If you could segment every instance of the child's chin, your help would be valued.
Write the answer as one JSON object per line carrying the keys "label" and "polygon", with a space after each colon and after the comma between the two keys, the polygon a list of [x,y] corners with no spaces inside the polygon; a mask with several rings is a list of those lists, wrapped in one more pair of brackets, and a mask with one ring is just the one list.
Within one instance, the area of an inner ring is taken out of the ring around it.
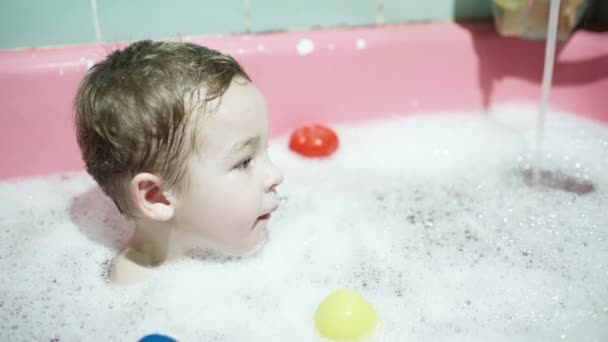
{"label": "child's chin", "polygon": [[238,247],[234,246],[225,248],[219,248],[215,249],[217,253],[227,257],[247,257],[252,256],[258,253],[265,245],[268,239],[268,232],[265,227],[260,227],[251,233],[255,234],[254,235],[252,240],[248,246],[240,245],[242,246]]}
{"label": "child's chin", "polygon": [[268,239],[268,231],[263,227],[259,227],[255,233],[256,237],[255,244],[243,252],[238,253],[234,256],[249,257],[254,255],[258,253],[265,245]]}

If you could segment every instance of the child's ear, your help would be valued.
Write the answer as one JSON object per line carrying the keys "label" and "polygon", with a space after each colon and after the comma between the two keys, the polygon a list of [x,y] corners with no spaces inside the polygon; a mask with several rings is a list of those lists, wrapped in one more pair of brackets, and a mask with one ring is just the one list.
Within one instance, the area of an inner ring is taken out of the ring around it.
{"label": "child's ear", "polygon": [[160,185],[162,180],[157,176],[153,174],[144,172],[136,175],[131,181],[130,190],[133,201],[133,205],[137,211],[140,211],[138,216],[157,221],[168,221],[173,217],[175,209],[173,201],[169,193],[162,190]]}

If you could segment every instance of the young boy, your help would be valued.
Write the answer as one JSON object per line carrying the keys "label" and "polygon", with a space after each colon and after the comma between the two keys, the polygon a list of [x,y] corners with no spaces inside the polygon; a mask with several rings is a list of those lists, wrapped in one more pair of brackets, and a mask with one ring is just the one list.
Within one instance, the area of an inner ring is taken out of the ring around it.
{"label": "young boy", "polygon": [[267,156],[268,130],[268,114],[263,96],[239,64],[231,57],[201,46],[189,43],[140,41],[112,54],[91,69],[80,84],[75,102],[75,118],[78,141],[87,170],[126,217],[135,221],[135,232],[128,245],[114,260],[109,273],[111,281],[121,284],[136,282],[146,277],[152,267],[180,257],[197,248],[206,248],[230,255],[244,255],[253,253],[264,244],[267,237],[266,226],[271,214],[278,206],[276,188],[282,181],[282,174]]}

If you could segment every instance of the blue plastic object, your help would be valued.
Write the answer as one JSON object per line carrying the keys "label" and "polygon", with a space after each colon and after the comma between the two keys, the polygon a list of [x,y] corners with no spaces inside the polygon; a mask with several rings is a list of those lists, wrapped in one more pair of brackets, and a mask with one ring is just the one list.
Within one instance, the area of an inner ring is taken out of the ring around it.
{"label": "blue plastic object", "polygon": [[176,340],[170,337],[164,335],[156,334],[152,334],[143,337],[137,342],[177,342]]}

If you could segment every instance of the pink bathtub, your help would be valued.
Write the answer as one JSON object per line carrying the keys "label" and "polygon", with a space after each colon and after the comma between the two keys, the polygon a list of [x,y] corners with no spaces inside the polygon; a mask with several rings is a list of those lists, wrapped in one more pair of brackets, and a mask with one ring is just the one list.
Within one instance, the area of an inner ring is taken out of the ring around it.
{"label": "pink bathtub", "polygon": [[[508,101],[539,101],[544,43],[502,38],[496,35],[490,24],[458,24],[446,23],[392,26],[385,27],[192,39],[192,41],[230,53],[241,61],[250,75],[266,95],[271,113],[272,134],[289,132],[296,125],[308,122],[329,122],[361,120],[389,114],[449,110],[481,110],[493,104]],[[0,152],[2,156],[0,179],[79,170],[83,167],[75,140],[72,124],[72,100],[77,85],[87,68],[118,46],[109,45],[0,52],[0,101],[2,108],[0,119]],[[608,35],[588,32],[577,32],[570,41],[559,46],[551,102],[552,107],[579,113],[599,122],[608,123]]]}

